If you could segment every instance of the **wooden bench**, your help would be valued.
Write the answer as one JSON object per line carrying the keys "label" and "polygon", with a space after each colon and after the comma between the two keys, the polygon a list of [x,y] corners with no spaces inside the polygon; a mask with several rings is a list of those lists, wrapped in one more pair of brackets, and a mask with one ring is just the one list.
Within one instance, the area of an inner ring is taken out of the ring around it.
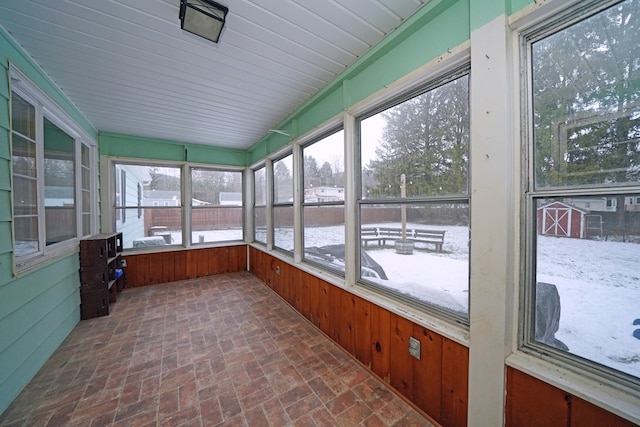
{"label": "wooden bench", "polygon": [[[380,246],[385,246],[388,240],[393,241],[401,239],[402,233],[401,228],[377,227],[366,227],[361,229],[361,237],[362,245],[366,247],[369,242],[376,242]],[[407,230],[406,235],[408,239],[412,236],[411,230]]]}
{"label": "wooden bench", "polygon": [[441,252],[443,247],[445,231],[443,230],[436,230],[414,229],[411,238],[411,240],[417,243],[421,243],[434,244],[436,251]]}
{"label": "wooden bench", "polygon": [[361,228],[361,232],[360,236],[362,241],[362,246],[367,246],[369,241],[374,241],[378,243],[378,245],[381,245],[382,243],[378,237],[378,232],[377,228],[373,227],[364,227],[366,228]]}
{"label": "wooden bench", "polygon": [[[369,242],[375,242],[380,246],[386,246],[388,240],[393,241],[401,239],[403,231],[399,228],[381,227],[366,227],[361,229],[360,235],[363,246],[367,246]],[[447,231],[441,230],[417,229],[406,230],[406,236],[407,240],[417,243],[433,244],[437,252],[442,252],[445,233]]]}
{"label": "wooden bench", "polygon": [[[402,231],[400,228],[378,227],[378,236],[381,241],[381,245],[386,245],[386,241],[389,240],[393,241],[401,239],[402,235]],[[407,230],[406,236],[410,238],[410,230]]]}

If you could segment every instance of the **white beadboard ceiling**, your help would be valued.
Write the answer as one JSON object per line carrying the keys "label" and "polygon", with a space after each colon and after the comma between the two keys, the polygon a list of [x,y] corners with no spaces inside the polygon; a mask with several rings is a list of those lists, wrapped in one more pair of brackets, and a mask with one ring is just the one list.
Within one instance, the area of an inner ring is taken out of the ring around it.
{"label": "white beadboard ceiling", "polygon": [[178,15],[180,0],[2,0],[0,4],[0,23],[44,70],[99,131],[242,149],[250,147],[416,11],[429,0],[219,0],[230,9],[219,45],[181,30]]}

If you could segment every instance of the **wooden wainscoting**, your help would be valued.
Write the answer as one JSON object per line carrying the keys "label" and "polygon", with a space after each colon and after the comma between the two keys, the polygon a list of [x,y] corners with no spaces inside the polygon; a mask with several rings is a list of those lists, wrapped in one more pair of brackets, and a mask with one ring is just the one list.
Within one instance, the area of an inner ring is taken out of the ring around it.
{"label": "wooden wainscoting", "polygon": [[[305,272],[258,249],[250,247],[250,271],[277,293],[293,307],[380,378],[389,384],[437,422],[452,427],[467,425],[468,367],[468,348],[389,311]],[[421,359],[417,360],[408,354],[409,336],[421,341]]]}
{"label": "wooden wainscoting", "polygon": [[507,366],[506,426],[531,427],[535,426],[580,427],[632,427],[637,425],[620,417],[527,374]]}
{"label": "wooden wainscoting", "polygon": [[194,278],[247,270],[247,245],[236,245],[234,246],[216,247],[138,254],[125,254],[122,258],[126,260],[126,287],[135,287],[153,285]]}

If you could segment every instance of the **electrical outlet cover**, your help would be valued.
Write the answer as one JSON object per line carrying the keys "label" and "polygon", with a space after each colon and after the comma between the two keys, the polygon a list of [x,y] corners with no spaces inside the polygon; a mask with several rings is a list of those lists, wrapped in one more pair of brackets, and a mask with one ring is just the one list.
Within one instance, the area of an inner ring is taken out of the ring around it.
{"label": "electrical outlet cover", "polygon": [[409,337],[409,354],[415,358],[419,360],[420,360],[421,356],[421,344],[419,340],[413,337]]}

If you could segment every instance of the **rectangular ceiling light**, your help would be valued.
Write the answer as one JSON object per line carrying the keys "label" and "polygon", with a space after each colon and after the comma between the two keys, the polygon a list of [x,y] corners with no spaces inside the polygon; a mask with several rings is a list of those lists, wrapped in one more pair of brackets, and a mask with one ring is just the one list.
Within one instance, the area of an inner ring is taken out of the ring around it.
{"label": "rectangular ceiling light", "polygon": [[225,23],[228,8],[211,0],[181,0],[179,17],[181,22],[182,29],[217,43]]}

